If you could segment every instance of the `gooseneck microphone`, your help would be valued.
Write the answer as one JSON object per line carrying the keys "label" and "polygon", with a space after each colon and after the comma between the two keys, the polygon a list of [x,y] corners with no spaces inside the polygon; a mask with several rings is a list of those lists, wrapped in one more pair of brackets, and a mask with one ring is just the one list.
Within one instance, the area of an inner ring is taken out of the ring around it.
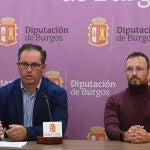
{"label": "gooseneck microphone", "polygon": [[41,92],[43,99],[46,101],[48,109],[49,114],[49,118],[51,122],[52,120],[51,112],[50,105],[48,100],[48,96],[46,95],[42,92]]}

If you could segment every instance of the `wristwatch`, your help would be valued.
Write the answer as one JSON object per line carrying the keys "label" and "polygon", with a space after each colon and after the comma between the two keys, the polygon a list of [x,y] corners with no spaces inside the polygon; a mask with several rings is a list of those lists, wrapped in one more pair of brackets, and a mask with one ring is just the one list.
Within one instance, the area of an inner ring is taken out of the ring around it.
{"label": "wristwatch", "polygon": [[124,142],[124,133],[122,133],[124,132],[120,133],[120,141]]}

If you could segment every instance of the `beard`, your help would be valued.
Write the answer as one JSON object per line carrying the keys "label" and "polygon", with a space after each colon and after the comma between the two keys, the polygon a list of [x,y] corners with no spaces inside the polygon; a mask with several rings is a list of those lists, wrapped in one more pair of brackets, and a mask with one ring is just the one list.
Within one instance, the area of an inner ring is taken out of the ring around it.
{"label": "beard", "polygon": [[[138,77],[134,77],[130,79],[128,83],[129,90],[132,92],[130,93],[139,94],[145,91],[148,87],[148,82],[142,82]],[[134,80],[136,81],[133,81]]]}

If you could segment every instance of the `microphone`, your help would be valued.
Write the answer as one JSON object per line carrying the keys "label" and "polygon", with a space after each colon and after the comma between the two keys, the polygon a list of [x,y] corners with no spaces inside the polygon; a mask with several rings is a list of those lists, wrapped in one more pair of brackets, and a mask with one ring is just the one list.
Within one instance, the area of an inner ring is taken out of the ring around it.
{"label": "microphone", "polygon": [[48,96],[46,95],[42,92],[41,92],[43,99],[46,101],[48,109],[49,115],[49,120],[52,121],[51,111],[50,106],[48,99]]}

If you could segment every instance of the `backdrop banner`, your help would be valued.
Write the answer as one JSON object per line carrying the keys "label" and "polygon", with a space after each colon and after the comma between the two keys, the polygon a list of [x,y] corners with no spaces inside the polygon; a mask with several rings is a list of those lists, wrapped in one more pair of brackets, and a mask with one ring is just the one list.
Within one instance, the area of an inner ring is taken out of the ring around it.
{"label": "backdrop banner", "polygon": [[0,19],[0,66],[1,70],[0,75],[0,87],[4,86],[19,77],[16,64],[17,60],[17,53],[20,46],[25,43],[40,44],[47,52],[47,66],[43,75],[48,77],[52,81],[66,89],[68,94],[68,99],[69,119],[68,126],[65,137],[71,139],[107,140],[104,128],[104,109],[107,98],[121,91],[127,87],[127,83],[124,72],[125,60],[129,53],[136,51],[140,51],[150,56],[150,19],[146,17],[150,14],[150,0],[43,0],[21,0],[1,0],[0,3],[1,8]]}

